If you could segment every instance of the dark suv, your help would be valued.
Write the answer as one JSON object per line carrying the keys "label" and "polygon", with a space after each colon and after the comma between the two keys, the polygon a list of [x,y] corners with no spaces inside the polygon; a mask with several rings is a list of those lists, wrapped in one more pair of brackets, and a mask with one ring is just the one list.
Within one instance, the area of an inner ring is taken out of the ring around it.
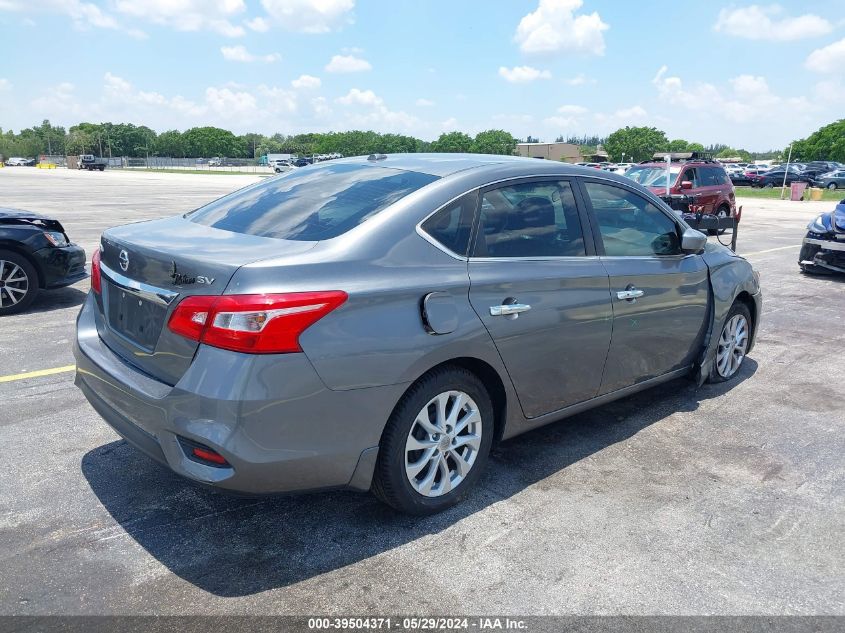
{"label": "dark suv", "polygon": [[[735,193],[733,184],[721,164],[712,160],[693,157],[687,158],[673,155],[669,170],[670,195],[687,195],[693,199],[694,210],[723,217],[730,217],[735,211]],[[666,191],[667,168],[665,160],[655,160],[637,164],[630,168],[625,175],[640,184],[648,188],[657,195],[665,195]]]}

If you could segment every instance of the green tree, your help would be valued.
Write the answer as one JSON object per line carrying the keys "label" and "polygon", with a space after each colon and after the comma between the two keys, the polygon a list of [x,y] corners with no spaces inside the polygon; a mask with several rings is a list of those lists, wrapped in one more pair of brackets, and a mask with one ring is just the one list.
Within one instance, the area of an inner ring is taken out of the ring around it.
{"label": "green tree", "polygon": [[683,139],[675,139],[670,141],[668,147],[668,152],[689,152],[689,142]]}
{"label": "green tree", "polygon": [[185,154],[190,157],[211,157],[215,156],[236,157],[243,155],[245,149],[232,132],[214,127],[199,127],[186,130],[182,135]]}
{"label": "green tree", "polygon": [[[823,160],[845,162],[845,119],[841,119],[822,127],[805,139],[795,141],[792,146],[792,160],[808,161],[815,160]],[[788,156],[788,148],[781,155]]]}
{"label": "green tree", "polygon": [[438,139],[431,143],[430,151],[439,153],[448,152],[455,152],[462,153],[469,152],[474,142],[471,136],[464,133],[455,131],[456,132],[442,133]]}
{"label": "green tree", "polygon": [[655,152],[663,150],[670,144],[664,132],[652,127],[627,127],[618,130],[609,135],[604,146],[611,160],[620,161],[622,154],[634,161],[641,161],[652,157]]}
{"label": "green tree", "polygon": [[185,157],[185,150],[182,133],[177,130],[169,130],[158,135],[155,142],[155,153],[161,156],[180,158]]}
{"label": "green tree", "polygon": [[509,155],[514,155],[518,141],[509,133],[503,130],[495,129],[491,129],[477,134],[469,150],[473,153],[486,154]]}
{"label": "green tree", "polygon": [[697,143],[693,142],[688,145],[686,151],[692,152],[697,151],[701,152],[705,150],[705,148],[701,143]]}

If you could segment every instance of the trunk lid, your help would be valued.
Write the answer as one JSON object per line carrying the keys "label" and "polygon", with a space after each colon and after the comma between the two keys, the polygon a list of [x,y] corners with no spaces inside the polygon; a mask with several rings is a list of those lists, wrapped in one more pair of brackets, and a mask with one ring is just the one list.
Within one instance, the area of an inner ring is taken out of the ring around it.
{"label": "trunk lid", "polygon": [[176,384],[192,362],[198,343],[173,333],[166,326],[174,307],[185,297],[196,295],[221,295],[240,266],[264,259],[309,251],[317,242],[293,241],[259,237],[212,228],[178,217],[126,225],[107,230],[101,240],[102,290],[98,303],[103,316],[99,329],[101,338],[114,352],[145,373],[168,384]]}

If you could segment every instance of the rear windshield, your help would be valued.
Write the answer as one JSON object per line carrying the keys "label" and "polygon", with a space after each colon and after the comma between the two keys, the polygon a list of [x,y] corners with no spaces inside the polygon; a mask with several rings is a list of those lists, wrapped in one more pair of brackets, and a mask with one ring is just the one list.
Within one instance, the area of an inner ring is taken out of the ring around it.
{"label": "rear windshield", "polygon": [[428,174],[364,165],[334,164],[295,170],[235,192],[211,203],[188,215],[190,221],[224,230],[257,236],[291,240],[314,241],[334,238],[348,231],[407,195],[439,178]]}
{"label": "rear windshield", "polygon": [[[666,187],[666,168],[653,166],[637,166],[631,168],[625,172],[625,176],[646,187]],[[670,168],[670,186],[673,185],[677,177],[680,172],[680,168]]]}

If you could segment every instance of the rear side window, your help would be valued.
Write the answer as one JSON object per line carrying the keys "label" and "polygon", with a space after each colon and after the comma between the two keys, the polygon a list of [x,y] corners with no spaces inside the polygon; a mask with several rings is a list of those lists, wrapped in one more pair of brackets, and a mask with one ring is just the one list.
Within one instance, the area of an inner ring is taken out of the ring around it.
{"label": "rear side window", "polygon": [[717,186],[722,184],[720,170],[712,167],[699,168],[701,175],[701,186]]}
{"label": "rear side window", "polygon": [[375,166],[344,164],[340,163],[292,171],[235,192],[199,209],[188,216],[191,221],[228,231],[264,237],[293,240],[314,241],[334,238],[350,230],[409,194],[436,180],[436,176]]}
{"label": "rear side window", "polygon": [[586,255],[583,233],[571,184],[566,181],[544,181],[523,183],[497,188],[484,192],[481,200],[479,229],[474,251],[475,257],[557,257]]}
{"label": "rear side window", "polygon": [[462,197],[458,200],[438,211],[425,221],[421,226],[424,232],[450,251],[463,257],[467,255],[471,234],[474,214],[477,204],[477,193],[473,192]]}

